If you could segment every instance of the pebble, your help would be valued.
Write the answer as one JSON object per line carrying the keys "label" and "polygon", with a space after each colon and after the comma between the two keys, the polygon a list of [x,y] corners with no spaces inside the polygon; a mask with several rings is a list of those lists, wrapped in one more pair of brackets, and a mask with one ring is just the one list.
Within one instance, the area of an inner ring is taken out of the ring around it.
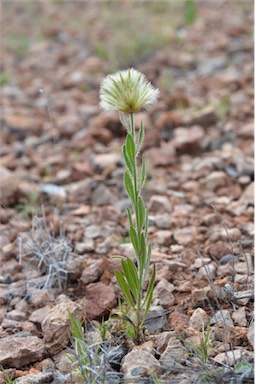
{"label": "pebble", "polygon": [[232,319],[228,310],[223,309],[218,311],[217,311],[210,321],[210,325],[219,324],[219,323],[224,325],[227,326],[233,326],[234,324]]}
{"label": "pebble", "polygon": [[198,307],[199,308],[196,308],[191,317],[189,321],[189,326],[190,326],[200,331],[204,330],[206,329],[208,324],[209,318],[207,314],[202,308]]}
{"label": "pebble", "polygon": [[148,205],[149,211],[153,213],[162,213],[171,212],[172,210],[172,206],[170,202],[168,197],[159,195],[152,195],[150,199]]}
{"label": "pebble", "polygon": [[232,367],[238,362],[244,359],[247,360],[251,362],[253,361],[253,353],[244,349],[245,348],[239,348],[241,349],[236,349],[229,351],[221,353],[220,353],[213,358],[215,361],[223,364],[227,364],[227,365]]}
{"label": "pebble", "polygon": [[142,378],[157,372],[157,367],[160,367],[160,362],[150,353],[142,349],[135,347],[132,351],[125,355],[122,361],[122,366],[121,370],[124,375],[124,379],[129,382],[132,382],[132,379],[136,381]]}
{"label": "pebble", "polygon": [[216,268],[214,264],[210,264],[203,266],[198,270],[197,277],[200,279],[210,280],[215,278],[216,274]]}
{"label": "pebble", "polygon": [[175,302],[175,298],[172,292],[175,290],[175,286],[166,280],[167,279],[162,278],[157,285],[154,290],[154,294],[159,300],[160,305],[164,308],[168,308],[172,306]]}
{"label": "pebble", "polygon": [[219,187],[223,187],[227,186],[228,182],[228,178],[226,174],[224,172],[220,171],[214,171],[210,173],[206,179],[206,188],[211,191],[216,191]]}
{"label": "pebble", "polygon": [[174,230],[173,232],[173,236],[175,240],[178,244],[186,246],[192,242],[197,234],[198,229],[194,226],[190,226],[183,228]]}
{"label": "pebble", "polygon": [[232,318],[237,325],[245,327],[247,326],[246,309],[245,307],[240,307],[234,311],[232,315]]}

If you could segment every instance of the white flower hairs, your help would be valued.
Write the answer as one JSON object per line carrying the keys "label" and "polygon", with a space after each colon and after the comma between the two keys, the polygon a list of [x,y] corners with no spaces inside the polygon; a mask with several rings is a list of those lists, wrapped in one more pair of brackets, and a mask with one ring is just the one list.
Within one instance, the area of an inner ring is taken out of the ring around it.
{"label": "white flower hairs", "polygon": [[100,105],[103,110],[108,111],[119,111],[119,112],[132,114],[143,108],[147,108],[151,105],[156,103],[159,95],[159,90],[154,88],[146,79],[142,73],[132,68],[127,70],[118,72],[112,75],[108,75],[102,82],[100,92]]}
{"label": "white flower hairs", "polygon": [[[119,72],[113,75],[109,75],[103,80],[100,91],[100,105],[106,111],[114,110],[119,112],[121,121],[127,130],[126,140],[122,150],[124,162],[126,167],[124,178],[124,186],[129,197],[132,210],[128,208],[127,213],[129,224],[129,237],[133,247],[136,260],[136,263],[128,257],[121,257],[122,272],[115,270],[115,276],[122,293],[123,299],[128,309],[128,314],[123,311],[120,317],[126,321],[127,333],[136,343],[140,343],[144,338],[144,323],[152,302],[156,271],[155,265],[153,265],[152,272],[148,280],[151,254],[151,245],[147,242],[148,234],[148,209],[146,208],[142,198],[141,191],[146,179],[146,170],[144,157],[142,157],[142,163],[140,169],[137,164],[138,155],[142,145],[144,137],[144,129],[142,121],[139,130],[136,134],[135,127],[134,113],[142,108],[146,108],[155,103],[158,99],[159,91],[152,86],[151,83],[147,82],[144,75],[136,70],[132,68],[125,71]],[[129,114],[129,125],[123,117],[124,113]]]}

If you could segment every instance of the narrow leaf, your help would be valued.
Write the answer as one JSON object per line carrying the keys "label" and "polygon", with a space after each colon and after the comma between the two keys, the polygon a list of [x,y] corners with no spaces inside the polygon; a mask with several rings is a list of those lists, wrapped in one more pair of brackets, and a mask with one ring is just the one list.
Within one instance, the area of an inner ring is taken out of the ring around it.
{"label": "narrow leaf", "polygon": [[146,170],[144,156],[142,158],[142,165],[139,177],[139,190],[141,190],[146,180]]}
{"label": "narrow leaf", "polygon": [[133,295],[137,302],[138,286],[138,281],[135,267],[130,259],[125,260],[127,261],[122,260],[122,263],[121,261],[123,272],[124,274],[128,284]]}
{"label": "narrow leaf", "polygon": [[127,283],[121,272],[117,270],[115,270],[115,273],[116,279],[126,301],[131,307],[135,307],[135,305]]}
{"label": "narrow leaf", "polygon": [[140,151],[141,147],[144,137],[144,128],[143,123],[141,120],[141,124],[140,128],[139,133],[137,144],[136,154],[137,153]]}
{"label": "narrow leaf", "polygon": [[131,209],[127,208],[127,214],[129,221],[129,225],[130,227],[133,226],[133,222],[130,210]]}
{"label": "narrow leaf", "polygon": [[147,238],[148,232],[148,226],[149,222],[148,215],[148,210],[146,207],[145,212],[145,220],[144,231],[145,239]]}
{"label": "narrow leaf", "polygon": [[151,244],[148,245],[148,246],[146,258],[143,273],[143,281],[145,281],[148,273],[150,263],[151,253]]}
{"label": "narrow leaf", "polygon": [[125,172],[124,177],[124,185],[127,192],[134,206],[135,202],[135,194],[133,185],[132,180],[128,172]]}
{"label": "narrow leaf", "polygon": [[143,201],[141,197],[139,197],[138,200],[137,208],[138,218],[138,232],[140,233],[142,230],[144,223],[145,213],[145,209]]}
{"label": "narrow leaf", "polygon": [[123,145],[123,156],[125,164],[127,168],[131,175],[132,177],[133,175],[134,167],[133,167],[131,162],[127,153],[126,147],[127,146]]}
{"label": "narrow leaf", "polygon": [[143,271],[144,269],[146,258],[146,245],[144,235],[142,232],[140,239],[140,255],[139,253],[140,259],[139,257],[140,261],[140,266]]}
{"label": "narrow leaf", "polygon": [[156,274],[156,268],[155,263],[153,266],[153,270],[152,274],[147,291],[146,296],[144,302],[142,306],[145,305],[145,306],[144,320],[146,316],[151,305],[153,297],[153,292],[155,280]]}
{"label": "narrow leaf", "polygon": [[126,137],[126,147],[127,153],[129,157],[132,164],[134,165],[135,153],[135,144],[133,139],[130,133],[128,133]]}
{"label": "narrow leaf", "polygon": [[130,226],[129,236],[137,256],[139,255],[139,245],[138,241],[137,234],[133,226]]}

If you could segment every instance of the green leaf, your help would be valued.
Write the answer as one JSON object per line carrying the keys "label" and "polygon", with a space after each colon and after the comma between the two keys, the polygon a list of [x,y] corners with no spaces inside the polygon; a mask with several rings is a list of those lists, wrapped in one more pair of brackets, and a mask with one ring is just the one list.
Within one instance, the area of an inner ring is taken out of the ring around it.
{"label": "green leaf", "polygon": [[128,172],[125,172],[124,177],[124,185],[127,192],[133,204],[134,206],[135,204],[135,193],[133,185],[132,180]]}
{"label": "green leaf", "polygon": [[143,155],[142,160],[142,165],[139,177],[139,190],[141,190],[146,180],[146,173],[145,160]]}
{"label": "green leaf", "polygon": [[141,120],[141,124],[140,128],[139,133],[137,144],[136,154],[137,153],[140,151],[141,147],[144,137],[144,128],[143,123]]}
{"label": "green leaf", "polygon": [[139,255],[139,244],[137,234],[133,226],[130,226],[129,236],[137,256]]}
{"label": "green leaf", "polygon": [[148,232],[148,226],[149,222],[148,215],[148,210],[146,207],[145,212],[145,219],[144,232],[145,238],[147,238]]}
{"label": "green leaf", "polygon": [[145,280],[147,276],[149,268],[151,256],[151,244],[148,245],[148,246],[146,258],[143,273],[143,280]]}
{"label": "green leaf", "polygon": [[129,221],[129,225],[130,227],[133,226],[133,222],[131,213],[129,208],[125,209],[127,210],[127,214]]}
{"label": "green leaf", "polygon": [[137,206],[138,222],[138,232],[140,233],[142,230],[144,223],[145,213],[145,209],[143,201],[141,197],[139,197],[138,200]]}
{"label": "green leaf", "polygon": [[132,296],[131,294],[127,283],[124,277],[120,271],[116,270],[115,269],[115,273],[116,279],[126,301],[131,307],[135,307],[135,302],[134,304]]}
{"label": "green leaf", "polygon": [[123,271],[126,279],[130,287],[132,293],[136,300],[137,302],[139,290],[138,292],[138,290],[139,284],[137,272],[135,266],[131,260],[128,257],[126,261],[122,260],[121,264],[122,264]]}
{"label": "green leaf", "polygon": [[152,274],[147,291],[146,296],[144,302],[142,306],[145,305],[145,311],[143,316],[144,320],[146,317],[152,302],[153,296],[153,292],[155,280],[156,274],[156,268],[154,263],[153,267],[153,271]]}
{"label": "green leaf", "polygon": [[140,266],[143,271],[144,269],[146,258],[146,244],[144,236],[144,235],[142,232],[140,239]]}
{"label": "green leaf", "polygon": [[125,145],[123,145],[123,156],[125,163],[126,166],[131,175],[132,176],[133,176],[134,170],[134,168],[131,162],[127,153],[127,150]]}
{"label": "green leaf", "polygon": [[128,133],[126,137],[126,147],[127,153],[131,162],[133,165],[134,167],[135,153],[135,144],[133,139],[130,133]]}

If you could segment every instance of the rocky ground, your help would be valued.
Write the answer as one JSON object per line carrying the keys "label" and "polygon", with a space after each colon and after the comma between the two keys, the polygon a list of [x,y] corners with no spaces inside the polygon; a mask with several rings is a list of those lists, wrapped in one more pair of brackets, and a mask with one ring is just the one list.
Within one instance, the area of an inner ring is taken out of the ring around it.
{"label": "rocky ground", "polygon": [[[153,247],[152,260],[158,267],[153,305],[147,321],[147,341],[138,347],[123,341],[113,322],[106,332],[108,347],[103,371],[108,378],[94,383],[159,383],[253,383],[253,231],[253,106],[252,1],[197,1],[197,14],[192,24],[184,23],[179,8],[173,28],[164,19],[169,3],[159,2],[163,8],[153,12],[161,32],[171,31],[163,45],[156,46],[137,59],[127,57],[124,63],[114,61],[102,49],[117,50],[110,27],[103,24],[104,2],[3,1],[4,37],[3,71],[1,78],[3,103],[0,157],[1,190],[0,277],[0,364],[4,369],[1,380],[7,375],[17,383],[68,383],[89,382],[78,378],[66,356],[71,350],[68,308],[73,315],[89,324],[93,320],[107,319],[110,310],[117,308],[119,293],[114,274],[119,265],[114,255],[132,255],[125,209],[129,203],[122,186],[123,165],[121,150],[125,134],[116,115],[105,114],[98,107],[100,83],[104,76],[120,67],[136,66],[160,91],[160,100],[154,108],[137,114],[137,123],[142,119],[147,130],[143,151],[148,165],[148,179],[144,188],[144,199],[149,209],[149,237]],[[123,1],[108,5],[122,14],[132,14],[136,8],[144,13],[143,4]],[[101,369],[90,343],[86,342],[97,369]],[[118,347],[115,365],[110,360],[108,355]],[[99,331],[88,327],[86,335],[95,337]]]}

